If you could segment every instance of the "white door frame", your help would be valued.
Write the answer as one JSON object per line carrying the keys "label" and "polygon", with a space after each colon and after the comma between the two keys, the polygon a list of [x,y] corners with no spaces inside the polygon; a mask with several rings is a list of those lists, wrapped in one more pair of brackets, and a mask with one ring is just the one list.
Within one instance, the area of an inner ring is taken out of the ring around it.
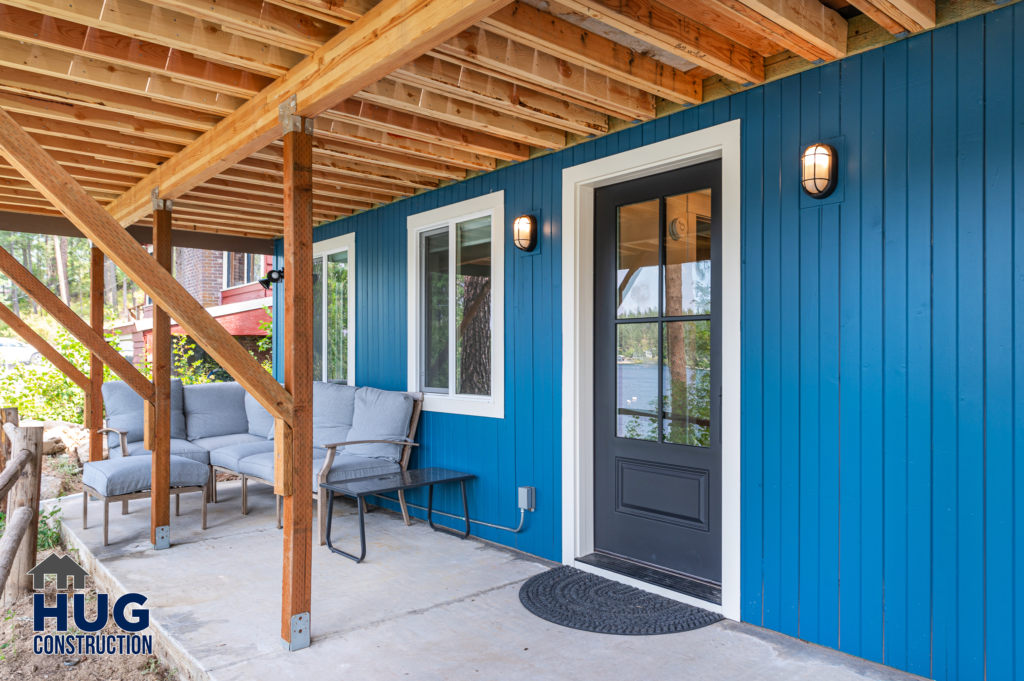
{"label": "white door frame", "polygon": [[[562,207],[562,323],[563,348],[562,387],[562,563],[710,610],[735,620],[740,620],[740,514],[741,238],[741,123],[733,121],[563,170]],[[722,602],[720,606],[578,562],[576,558],[594,551],[593,450],[593,375],[594,189],[720,158],[722,162],[722,285],[716,303],[721,305],[722,329]]]}

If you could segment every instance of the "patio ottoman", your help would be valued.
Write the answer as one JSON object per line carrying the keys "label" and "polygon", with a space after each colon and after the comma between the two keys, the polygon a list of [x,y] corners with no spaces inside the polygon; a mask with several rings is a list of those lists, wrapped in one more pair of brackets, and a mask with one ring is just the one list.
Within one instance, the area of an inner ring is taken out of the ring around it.
{"label": "patio ottoman", "polygon": [[[104,501],[104,546],[108,545],[108,530],[109,502],[114,501],[123,501],[122,515],[127,513],[127,502],[131,499],[151,497],[151,456],[130,456],[86,463],[83,469],[83,529],[87,529],[88,498],[91,493]],[[171,455],[170,460],[170,493],[175,496],[175,516],[180,512],[180,493],[199,492],[202,500],[202,528],[206,530],[206,486],[210,476],[210,469],[208,465],[187,458]]]}

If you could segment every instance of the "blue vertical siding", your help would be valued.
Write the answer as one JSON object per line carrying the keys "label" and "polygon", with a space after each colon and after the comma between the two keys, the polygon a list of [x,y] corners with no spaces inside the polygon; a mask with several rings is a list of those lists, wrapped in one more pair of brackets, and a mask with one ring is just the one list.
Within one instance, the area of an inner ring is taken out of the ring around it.
{"label": "blue vertical siding", "polygon": [[[469,495],[472,517],[496,524],[516,525],[515,487],[530,484],[538,489],[537,509],[519,536],[481,526],[478,536],[551,559],[561,558],[561,172],[565,168],[732,120],[743,121],[742,216],[742,522],[741,611],[743,620],[938,680],[1024,678],[1024,587],[1024,482],[1024,466],[1016,466],[1016,443],[1024,431],[1024,408],[1015,391],[1024,381],[1024,251],[1015,236],[1024,210],[1024,173],[1015,173],[1016,160],[1024,160],[1024,7],[1009,7],[739,94],[318,228],[316,240],[356,232],[357,383],[388,389],[406,388],[406,218],[413,214],[498,190],[506,191],[505,419],[425,413],[413,465],[451,467],[476,473]],[[818,205],[800,197],[797,157],[805,144],[841,137],[841,195]],[[538,252],[524,255],[511,246],[511,220],[532,212],[541,224]],[[458,510],[453,490],[439,499],[442,510]]]}

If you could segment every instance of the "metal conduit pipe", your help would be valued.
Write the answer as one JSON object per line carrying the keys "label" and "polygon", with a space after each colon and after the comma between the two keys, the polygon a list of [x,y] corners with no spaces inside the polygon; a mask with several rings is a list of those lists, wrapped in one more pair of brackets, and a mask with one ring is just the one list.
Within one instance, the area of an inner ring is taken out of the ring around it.
{"label": "metal conduit pipe", "polygon": [[[526,508],[520,508],[520,520],[518,526],[514,529],[477,520],[469,519],[469,522],[489,527],[514,533],[518,533],[522,531],[525,519]],[[444,516],[450,518],[465,521],[464,517],[432,509],[430,514]],[[427,508],[406,501],[406,506],[426,512]],[[399,503],[398,499],[389,497],[379,493],[377,496],[395,503]]]}

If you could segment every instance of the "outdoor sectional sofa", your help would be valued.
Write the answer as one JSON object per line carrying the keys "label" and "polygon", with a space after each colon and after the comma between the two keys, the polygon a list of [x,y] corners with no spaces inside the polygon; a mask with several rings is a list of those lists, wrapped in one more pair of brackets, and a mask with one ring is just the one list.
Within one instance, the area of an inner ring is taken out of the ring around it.
{"label": "outdoor sectional sofa", "polygon": [[[175,378],[171,386],[171,494],[203,490],[203,526],[205,530],[205,505],[208,498],[216,502],[216,470],[242,475],[242,513],[247,514],[247,484],[250,479],[272,485],[274,481],[274,418],[236,382],[184,386]],[[318,493],[320,482],[334,482],[407,470],[422,405],[422,394],[389,391],[324,382],[313,382],[313,465],[310,478],[312,498],[318,501],[319,544],[323,545],[326,537],[326,504]],[[123,500],[123,513],[127,513],[127,499],[149,497],[151,470],[149,464],[150,451],[143,448],[143,399],[122,382],[109,382],[102,385],[110,459],[84,464],[83,483],[87,493],[104,499],[104,545],[107,541],[107,507],[110,501]],[[410,522],[403,495],[399,498],[406,524]],[[280,497],[278,501],[278,528],[280,524]]]}

